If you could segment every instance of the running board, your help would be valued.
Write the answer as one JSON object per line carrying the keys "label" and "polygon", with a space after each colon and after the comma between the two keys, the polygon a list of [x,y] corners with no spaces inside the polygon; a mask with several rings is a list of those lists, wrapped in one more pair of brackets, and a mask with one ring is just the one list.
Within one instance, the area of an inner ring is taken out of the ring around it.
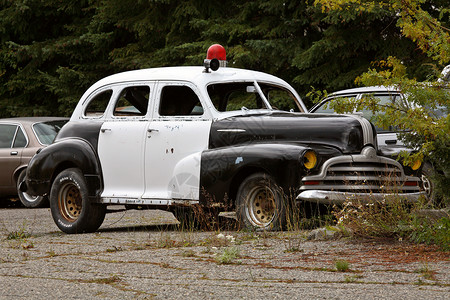
{"label": "running board", "polygon": [[100,198],[97,203],[116,205],[149,205],[162,206],[185,205],[194,205],[200,202],[197,200],[191,200],[169,199],[146,199],[138,198],[140,199],[132,198],[110,197],[105,198]]}

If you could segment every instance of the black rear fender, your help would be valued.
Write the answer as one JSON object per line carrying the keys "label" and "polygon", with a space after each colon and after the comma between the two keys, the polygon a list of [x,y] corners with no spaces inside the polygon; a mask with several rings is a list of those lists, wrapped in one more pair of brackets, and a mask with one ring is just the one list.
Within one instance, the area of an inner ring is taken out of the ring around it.
{"label": "black rear fender", "polygon": [[27,172],[27,193],[34,195],[44,195],[49,193],[53,179],[63,170],[69,168],[77,168],[81,170],[87,182],[89,192],[89,196],[96,196],[100,194],[102,186],[100,162],[93,148],[86,140],[70,138],[62,140],[45,148],[34,156],[29,165]]}

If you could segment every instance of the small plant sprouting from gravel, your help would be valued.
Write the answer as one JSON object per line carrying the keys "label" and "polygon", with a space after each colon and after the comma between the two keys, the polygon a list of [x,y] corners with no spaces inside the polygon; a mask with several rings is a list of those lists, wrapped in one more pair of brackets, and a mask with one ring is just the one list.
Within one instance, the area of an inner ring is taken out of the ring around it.
{"label": "small plant sprouting from gravel", "polygon": [[348,261],[344,260],[336,260],[335,263],[335,267],[338,272],[346,272],[350,270],[350,265]]}
{"label": "small plant sprouting from gravel", "polygon": [[106,284],[113,284],[118,282],[122,280],[121,279],[119,276],[115,275],[112,275],[114,276],[103,278],[99,278],[88,280],[83,280],[83,282],[89,283]]}
{"label": "small plant sprouting from gravel", "polygon": [[54,257],[58,255],[52,250],[50,250],[46,252],[49,257]]}
{"label": "small plant sprouting from gravel", "polygon": [[182,257],[196,257],[196,255],[195,251],[191,250],[190,248],[189,250],[183,251],[181,254]]}
{"label": "small plant sprouting from gravel", "polygon": [[117,251],[121,251],[124,250],[120,247],[112,246],[114,247],[106,249],[106,252],[110,253],[119,252]]}
{"label": "small plant sprouting from gravel", "polygon": [[353,275],[351,276],[345,276],[345,282],[348,283],[352,283],[361,282],[357,280],[360,279],[364,277],[365,276],[359,275]]}
{"label": "small plant sprouting from gravel", "polygon": [[228,264],[239,263],[235,261],[235,260],[240,257],[240,252],[238,248],[236,247],[228,247],[224,249],[223,252],[216,257],[216,262],[220,264]]}
{"label": "small plant sprouting from gravel", "polygon": [[423,263],[421,267],[414,272],[419,273],[420,273],[422,278],[428,280],[436,280],[435,276],[435,272],[432,270],[430,268],[428,264],[429,263]]}
{"label": "small plant sprouting from gravel", "polygon": [[6,239],[9,240],[22,240],[26,239],[31,236],[24,228],[22,228],[16,231],[13,231],[8,234]]}

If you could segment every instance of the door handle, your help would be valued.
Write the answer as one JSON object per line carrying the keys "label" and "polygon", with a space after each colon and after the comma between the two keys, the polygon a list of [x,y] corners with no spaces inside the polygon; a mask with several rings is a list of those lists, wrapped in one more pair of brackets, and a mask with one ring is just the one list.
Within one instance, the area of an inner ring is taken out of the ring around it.
{"label": "door handle", "polygon": [[108,128],[105,128],[101,129],[101,132],[104,133],[107,131],[111,131],[112,130]]}
{"label": "door handle", "polygon": [[159,130],[157,129],[149,129],[147,130],[150,134],[150,132],[159,132]]}
{"label": "door handle", "polygon": [[395,140],[386,140],[385,143],[389,145],[394,144],[398,143],[397,142],[396,138]]}
{"label": "door handle", "polygon": [[18,151],[13,151],[9,154],[13,156],[14,156],[18,155]]}

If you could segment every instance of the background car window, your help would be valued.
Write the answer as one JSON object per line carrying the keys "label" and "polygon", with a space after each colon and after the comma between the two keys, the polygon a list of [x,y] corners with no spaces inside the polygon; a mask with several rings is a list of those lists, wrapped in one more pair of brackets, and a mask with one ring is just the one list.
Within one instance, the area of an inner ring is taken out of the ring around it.
{"label": "background car window", "polygon": [[16,133],[18,127],[17,125],[1,124],[0,125],[0,148],[11,148],[13,144],[13,140]]}
{"label": "background car window", "polygon": [[114,116],[145,116],[147,112],[150,92],[150,88],[147,86],[134,86],[132,87],[127,87],[123,89],[115,106],[114,112]]}
{"label": "background car window", "polygon": [[23,134],[23,130],[19,127],[17,131],[17,133],[14,141],[13,148],[22,148],[26,146],[27,144],[27,140],[24,133]]}
{"label": "background car window", "polygon": [[98,94],[91,100],[86,108],[84,115],[87,117],[90,117],[99,118],[103,116],[110,100],[112,95],[112,90],[107,90]]}
{"label": "background car window", "polygon": [[[363,94],[361,98],[363,102],[365,99],[369,102],[369,99],[373,98],[377,100],[378,106],[391,106],[396,100],[400,100],[400,96],[396,94],[375,94],[377,95],[369,94]],[[377,112],[375,115],[372,110],[366,109],[365,108],[362,112],[364,117],[369,120],[373,123],[375,124],[376,122],[376,118]],[[394,128],[390,125],[389,128],[383,128],[376,126],[375,125],[377,132],[382,133],[390,132],[394,131]]]}
{"label": "background car window", "polygon": [[197,95],[190,87],[186,86],[166,86],[162,88],[159,110],[159,114],[162,116],[172,116],[195,115],[203,115],[203,108]]}
{"label": "background car window", "polygon": [[240,83],[225,83],[209,85],[207,89],[210,98],[213,104],[218,111],[222,112],[229,111],[240,110],[244,107],[248,109],[263,109],[267,108],[264,103],[260,96],[257,92],[252,82],[245,83],[244,81]]}
{"label": "background car window", "polygon": [[67,121],[47,121],[49,122],[45,122],[37,123],[33,125],[33,129],[39,142],[40,143],[44,145],[48,145],[52,143],[54,140],[57,134],[66,122]]}

